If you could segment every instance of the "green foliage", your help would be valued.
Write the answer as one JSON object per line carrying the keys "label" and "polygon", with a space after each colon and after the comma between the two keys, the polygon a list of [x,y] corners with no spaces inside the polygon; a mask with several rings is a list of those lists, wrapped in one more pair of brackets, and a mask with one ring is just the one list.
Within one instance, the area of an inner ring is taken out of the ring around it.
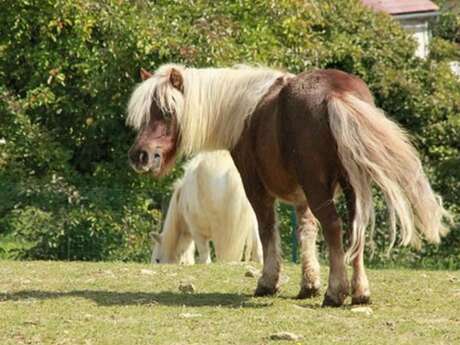
{"label": "green foliage", "polygon": [[460,59],[460,51],[458,43],[453,43],[449,41],[439,37],[434,37],[430,43],[430,59],[438,61],[444,61],[455,60]]}
{"label": "green foliage", "polygon": [[[163,63],[172,61],[197,66],[226,66],[236,63],[259,63],[296,72],[314,68],[337,68],[357,74],[370,85],[378,104],[410,131],[421,152],[425,166],[435,187],[455,214],[459,214],[458,178],[460,85],[444,61],[450,51],[442,40],[435,41],[439,48],[426,62],[413,57],[415,42],[388,16],[374,13],[362,6],[358,0],[199,1],[33,0],[3,0],[0,16],[0,138],[5,142],[0,148],[0,231],[28,244],[17,254],[23,257],[96,260],[102,259],[145,260],[149,255],[148,230],[160,223],[162,202],[169,196],[171,181],[181,172],[178,168],[171,177],[161,181],[135,175],[128,166],[126,152],[135,135],[124,126],[125,106],[131,91],[137,81],[139,66],[154,69]],[[428,247],[421,254],[399,249],[395,252],[397,257],[411,264],[429,258],[460,261],[459,229],[455,229],[440,248]],[[381,253],[387,242],[386,225],[380,212],[378,226],[376,263],[388,262]],[[288,212],[280,212],[285,250],[289,249],[290,238]]]}
{"label": "green foliage", "polygon": [[460,5],[457,1],[439,0],[440,12],[439,16],[432,26],[433,35],[434,35],[432,42],[430,44],[430,58],[440,61],[441,60],[460,60]]}
{"label": "green foliage", "polygon": [[160,227],[161,215],[158,209],[163,199],[167,197],[167,183],[134,178],[132,183],[124,183],[126,168],[118,176],[111,173],[111,166],[107,163],[98,165],[97,173],[87,176],[76,173],[68,162],[70,154],[48,136],[49,132],[38,124],[32,124],[20,103],[15,101],[9,94],[3,92],[1,105],[3,117],[0,126],[1,132],[6,134],[0,157],[0,197],[3,202],[0,205],[0,228],[3,234],[13,234],[16,239],[27,244],[21,250],[14,246],[10,254],[20,258],[99,260],[104,259],[147,260],[149,247],[148,233],[154,227]]}
{"label": "green foliage", "polygon": [[433,28],[433,35],[448,41],[460,43],[460,6],[458,1],[452,0],[440,0],[437,2],[440,7],[440,14]]}

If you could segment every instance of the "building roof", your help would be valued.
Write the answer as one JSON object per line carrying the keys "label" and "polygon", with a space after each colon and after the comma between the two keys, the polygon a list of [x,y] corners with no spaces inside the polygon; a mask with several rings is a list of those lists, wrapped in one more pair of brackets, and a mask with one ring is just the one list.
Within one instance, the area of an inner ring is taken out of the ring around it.
{"label": "building roof", "polygon": [[363,4],[368,6],[377,11],[382,11],[388,13],[392,15],[399,15],[416,13],[427,12],[434,12],[439,10],[438,6],[432,2],[428,0],[362,0]]}

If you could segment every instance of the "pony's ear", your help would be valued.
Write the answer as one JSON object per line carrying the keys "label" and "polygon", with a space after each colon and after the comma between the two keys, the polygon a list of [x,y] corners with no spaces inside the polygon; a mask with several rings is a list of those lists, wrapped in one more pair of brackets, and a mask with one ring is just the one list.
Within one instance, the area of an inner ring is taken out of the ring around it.
{"label": "pony's ear", "polygon": [[150,234],[152,240],[159,244],[161,243],[161,237],[160,233],[156,232],[152,232],[151,235]]}
{"label": "pony's ear", "polygon": [[169,78],[172,85],[177,89],[182,92],[183,92],[183,78],[181,74],[177,69],[173,68],[172,67]]}
{"label": "pony's ear", "polygon": [[143,68],[141,68],[140,71],[140,76],[142,80],[143,81],[144,81],[150,78],[150,77],[154,74],[148,71]]}

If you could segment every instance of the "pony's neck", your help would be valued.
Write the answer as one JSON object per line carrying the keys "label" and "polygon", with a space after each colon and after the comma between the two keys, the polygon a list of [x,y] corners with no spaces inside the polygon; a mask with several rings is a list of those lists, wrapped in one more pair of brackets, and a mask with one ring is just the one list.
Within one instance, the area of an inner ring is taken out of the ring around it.
{"label": "pony's neck", "polygon": [[160,254],[161,260],[169,263],[173,263],[177,261],[179,255],[178,251],[180,246],[179,245],[182,235],[182,225],[180,213],[178,210],[178,202],[179,194],[177,190],[172,195],[169,207],[164,224],[163,229],[161,236],[161,249]]}
{"label": "pony's neck", "polygon": [[184,154],[192,154],[204,150],[231,149],[237,142],[241,135],[247,120],[274,83],[284,73],[274,70],[261,68],[239,67],[240,68],[206,69],[184,69],[184,101],[182,114],[177,114],[181,131],[181,148]]}
{"label": "pony's neck", "polygon": [[172,263],[178,263],[178,245],[180,238],[180,233],[177,229],[168,227],[165,226],[163,231],[161,240],[160,259],[161,262]]}
{"label": "pony's neck", "polygon": [[171,228],[167,229],[163,233],[161,251],[161,261],[168,263],[175,263],[192,264],[194,260],[194,256],[195,248],[194,243],[190,235],[181,228],[183,227],[178,227],[172,230],[171,232]]}
{"label": "pony's neck", "polygon": [[195,247],[191,236],[182,217],[180,209],[180,204],[179,200],[181,191],[181,181],[180,180],[176,182],[176,187],[171,199],[161,236],[160,257],[162,262],[173,263],[184,263],[188,264],[192,263]]}

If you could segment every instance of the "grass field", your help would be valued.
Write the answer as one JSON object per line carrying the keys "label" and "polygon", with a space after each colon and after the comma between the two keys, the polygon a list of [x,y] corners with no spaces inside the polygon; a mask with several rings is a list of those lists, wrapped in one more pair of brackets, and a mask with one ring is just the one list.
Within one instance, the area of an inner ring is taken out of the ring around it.
{"label": "grass field", "polygon": [[[255,298],[251,296],[256,282],[255,278],[245,277],[246,265],[175,266],[171,265],[154,266],[138,264],[112,263],[85,263],[0,261],[0,345],[35,344],[124,344],[315,344],[460,344],[460,273],[451,271],[391,270],[369,270],[373,295],[372,314],[361,313],[348,306],[336,309],[320,307],[321,297],[300,301],[294,299],[299,282],[299,267],[291,264],[284,265],[282,291],[276,298]],[[276,341],[270,339],[271,333],[286,331],[303,336],[303,341]],[[178,288],[180,281],[191,283],[197,288],[194,294],[183,294]],[[323,270],[323,282],[327,272]]]}

